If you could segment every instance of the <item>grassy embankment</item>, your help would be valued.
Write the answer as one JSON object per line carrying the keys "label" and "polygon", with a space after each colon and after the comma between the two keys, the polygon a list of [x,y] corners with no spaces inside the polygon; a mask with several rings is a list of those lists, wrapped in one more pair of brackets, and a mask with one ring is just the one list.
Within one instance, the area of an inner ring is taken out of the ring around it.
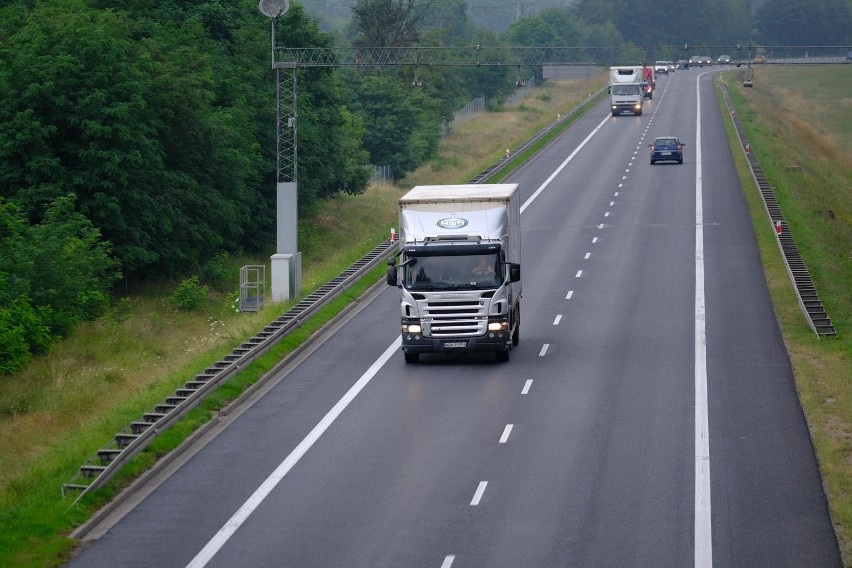
{"label": "grassy embankment", "polygon": [[[118,431],[283,312],[291,305],[269,305],[258,314],[234,313],[235,293],[214,293],[201,311],[187,314],[176,310],[166,301],[176,282],[132,290],[105,318],[81,326],[74,335],[19,374],[0,379],[0,539],[0,566],[58,566],[68,557],[72,543],[64,536],[131,480],[260,376],[383,274],[381,267],[362,285],[339,300],[239,376],[127,466],[117,480],[75,506],[60,498],[60,486],[69,480],[80,465]],[[390,227],[396,225],[396,202],[403,189],[419,183],[462,183],[503,156],[506,147],[513,147],[586,98],[586,80],[546,84],[518,103],[494,113],[473,118],[443,141],[437,158],[396,186],[380,185],[359,196],[340,196],[325,203],[307,219],[300,221],[300,247],[303,253],[303,292],[307,293],[328,281],[385,238]],[[238,259],[232,266],[236,291],[239,265],[267,263],[268,256],[258,259]],[[589,83],[592,91],[604,83],[604,74]]]}
{"label": "grassy embankment", "polygon": [[743,122],[751,146],[771,184],[822,301],[838,333],[836,338],[818,339],[805,322],[776,242],[774,232],[729,120],[728,126],[734,152],[764,263],[767,282],[794,371],[797,388],[811,432],[845,566],[852,567],[852,191],[852,69],[848,66],[784,67],[759,66],[755,72],[753,89],[742,87],[743,69],[728,73],[723,76],[738,115]]}

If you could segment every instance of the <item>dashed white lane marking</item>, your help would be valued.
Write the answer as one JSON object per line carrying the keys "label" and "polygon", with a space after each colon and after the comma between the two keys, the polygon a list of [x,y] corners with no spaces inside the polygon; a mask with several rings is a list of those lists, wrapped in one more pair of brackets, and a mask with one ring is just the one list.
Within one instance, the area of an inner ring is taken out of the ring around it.
{"label": "dashed white lane marking", "polygon": [[455,555],[447,555],[444,560],[441,566],[441,568],[451,568],[452,565],[455,559]]}
{"label": "dashed white lane marking", "polygon": [[576,278],[580,278],[582,275],[583,270],[578,270],[575,276]]}
{"label": "dashed white lane marking", "polygon": [[507,424],[500,438],[499,443],[504,444],[506,443],[513,428],[513,424]]}
{"label": "dashed white lane marking", "polygon": [[615,202],[613,201],[610,202],[610,207],[614,206]]}
{"label": "dashed white lane marking", "polygon": [[523,388],[521,392],[522,396],[528,394],[532,385],[533,381],[532,379],[527,379],[529,380],[526,380]]}
{"label": "dashed white lane marking", "polygon": [[488,483],[487,481],[480,481],[476,491],[472,500],[469,506],[478,506],[481,500]]}
{"label": "dashed white lane marking", "polygon": [[553,324],[555,326],[559,324],[563,315],[560,314],[555,317]]}
{"label": "dashed white lane marking", "polygon": [[543,357],[546,353],[549,347],[549,344],[544,344],[541,349],[539,355],[541,357]]}
{"label": "dashed white lane marking", "polygon": [[599,230],[604,228],[604,224],[600,224],[597,226],[597,230],[598,228]]}
{"label": "dashed white lane marking", "polygon": [[571,299],[573,295],[573,291],[568,291],[567,295],[566,296],[566,300],[569,299]]}
{"label": "dashed white lane marking", "polygon": [[591,253],[589,252],[587,252],[584,257],[585,260],[589,259],[591,255]]}
{"label": "dashed white lane marking", "polygon": [[593,237],[592,242],[593,244],[597,242],[598,238],[599,237]]}
{"label": "dashed white lane marking", "polygon": [[608,217],[610,214],[610,213],[608,210],[606,213],[605,211],[604,217]]}

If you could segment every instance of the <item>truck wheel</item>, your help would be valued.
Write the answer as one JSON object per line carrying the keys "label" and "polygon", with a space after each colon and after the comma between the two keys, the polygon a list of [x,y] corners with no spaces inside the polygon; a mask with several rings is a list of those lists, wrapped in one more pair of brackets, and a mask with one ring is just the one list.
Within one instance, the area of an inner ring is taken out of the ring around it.
{"label": "truck wheel", "polygon": [[507,349],[503,351],[495,351],[495,357],[497,362],[508,362],[510,357],[510,351],[511,350]]}
{"label": "truck wheel", "polygon": [[406,364],[413,364],[418,362],[419,360],[419,356],[420,354],[415,352],[415,353],[404,352],[404,356]]}

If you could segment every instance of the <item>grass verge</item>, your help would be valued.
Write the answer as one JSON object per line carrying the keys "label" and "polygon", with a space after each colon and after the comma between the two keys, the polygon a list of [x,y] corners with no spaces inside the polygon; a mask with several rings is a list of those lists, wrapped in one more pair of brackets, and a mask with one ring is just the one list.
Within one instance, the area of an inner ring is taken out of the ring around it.
{"label": "grass verge", "polygon": [[[762,256],[767,283],[791,361],[802,406],[811,434],[845,567],[852,566],[852,364],[852,246],[852,198],[849,193],[849,182],[852,177],[852,99],[849,94],[852,82],[846,70],[826,66],[804,67],[761,68],[754,78],[754,88],[742,87],[742,71],[729,72],[723,76],[734,107],[747,133],[750,144],[770,182],[820,296],[838,332],[837,337],[819,339],[807,325],[776,242],[776,237],[730,119],[725,123]],[[724,116],[729,112],[720,97],[720,107]]]}

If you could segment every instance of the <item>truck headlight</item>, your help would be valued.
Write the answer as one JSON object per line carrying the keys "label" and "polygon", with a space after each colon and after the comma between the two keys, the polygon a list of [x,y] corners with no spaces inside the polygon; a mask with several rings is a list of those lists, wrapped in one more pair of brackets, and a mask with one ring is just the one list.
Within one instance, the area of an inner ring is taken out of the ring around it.
{"label": "truck headlight", "polygon": [[504,331],[508,330],[508,321],[493,321],[488,323],[488,331],[496,332],[497,331]]}
{"label": "truck headlight", "polygon": [[420,324],[402,324],[402,333],[421,333],[422,328]]}

